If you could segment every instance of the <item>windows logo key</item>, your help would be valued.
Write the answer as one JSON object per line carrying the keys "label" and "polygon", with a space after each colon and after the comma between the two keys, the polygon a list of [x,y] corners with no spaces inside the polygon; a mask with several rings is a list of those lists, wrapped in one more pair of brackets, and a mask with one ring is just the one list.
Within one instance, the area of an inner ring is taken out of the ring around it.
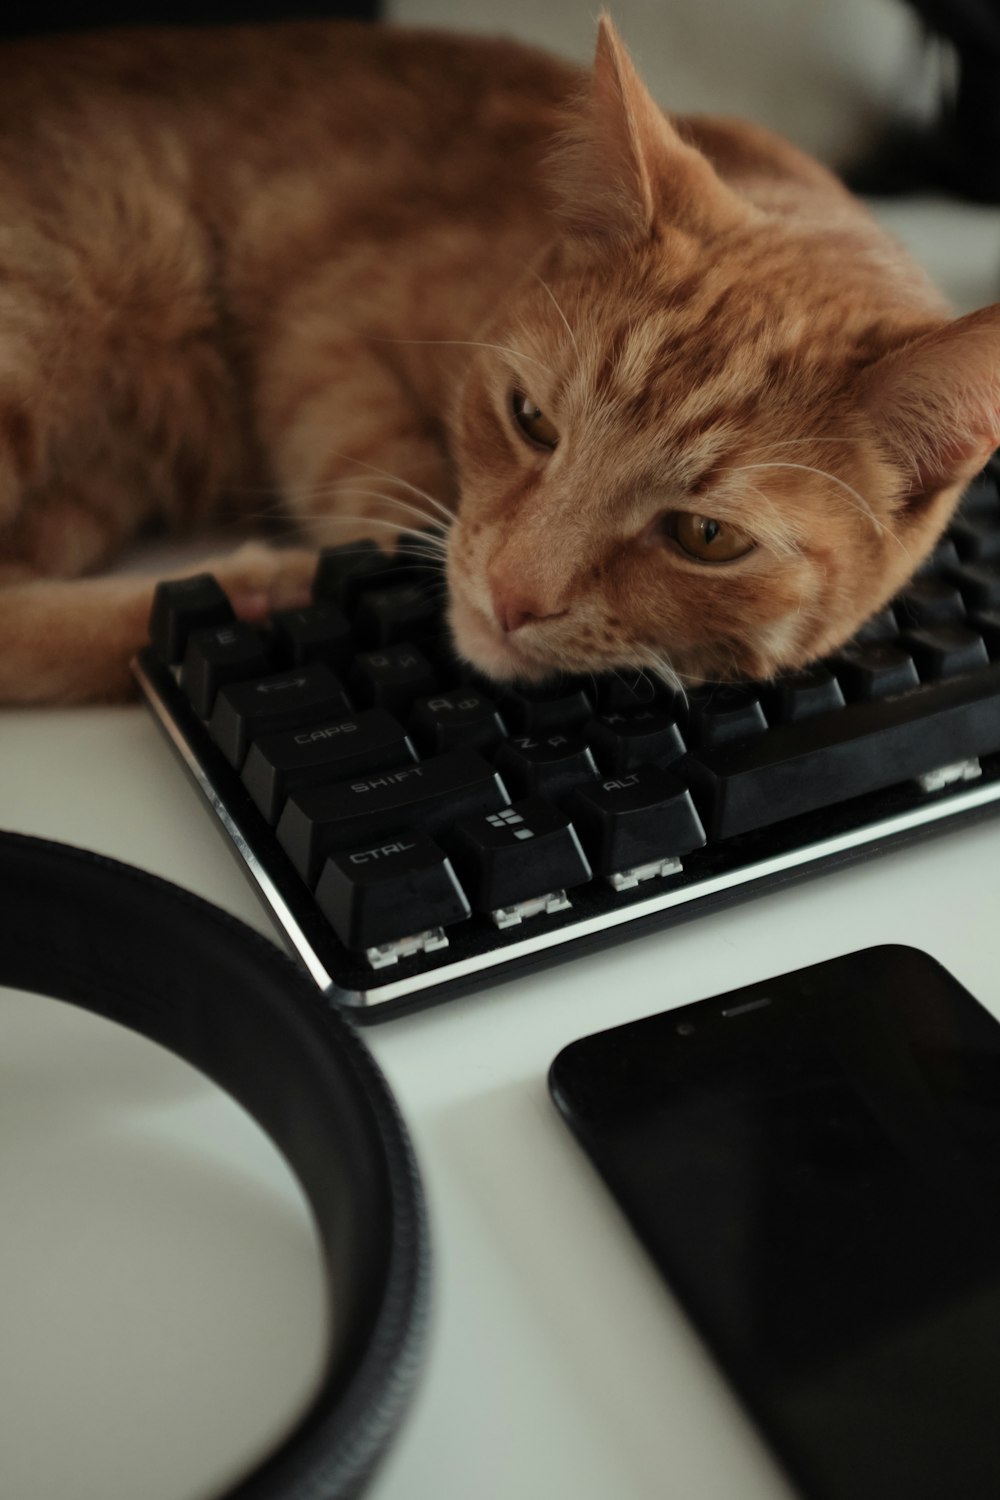
{"label": "windows logo key", "polygon": [[567,812],[544,800],[530,797],[494,812],[458,822],[449,848],[454,864],[474,911],[488,915],[499,929],[520,924],[524,919],[544,912],[551,914],[571,910],[566,888],[578,886],[592,878],[591,868]]}
{"label": "windows logo key", "polygon": [[[535,836],[531,829],[526,826],[523,817],[512,808],[508,808],[498,813],[487,815],[487,820],[492,827],[502,830],[509,829],[517,840],[527,840]],[[523,825],[519,827],[515,825]]]}

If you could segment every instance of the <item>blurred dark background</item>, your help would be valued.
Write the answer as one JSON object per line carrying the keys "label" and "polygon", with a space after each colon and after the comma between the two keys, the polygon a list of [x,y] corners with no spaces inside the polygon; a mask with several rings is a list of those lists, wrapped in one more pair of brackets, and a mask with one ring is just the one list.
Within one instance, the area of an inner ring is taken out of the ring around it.
{"label": "blurred dark background", "polygon": [[17,36],[57,30],[66,31],[108,26],[142,24],[215,24],[244,21],[267,21],[327,17],[373,20],[379,18],[378,0],[299,0],[294,4],[269,4],[264,0],[217,0],[213,3],[200,3],[196,0],[179,0],[158,4],[151,0],[99,0],[93,4],[73,6],[54,0],[36,0],[31,6],[0,5],[0,36]]}

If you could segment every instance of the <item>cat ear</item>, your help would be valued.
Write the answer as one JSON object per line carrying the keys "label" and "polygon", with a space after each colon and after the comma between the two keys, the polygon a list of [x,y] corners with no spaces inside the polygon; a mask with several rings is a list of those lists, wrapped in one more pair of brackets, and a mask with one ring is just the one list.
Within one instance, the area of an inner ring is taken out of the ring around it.
{"label": "cat ear", "polygon": [[658,222],[692,232],[724,228],[750,217],[750,206],[724,185],[703,153],[686,144],[643,85],[608,14],[599,19],[597,45],[589,95],[564,136],[563,147],[552,164],[561,217],[572,231],[587,234],[647,237]]}
{"label": "cat ear", "polygon": [[864,406],[875,424],[878,442],[910,477],[910,499],[913,503],[973,477],[1000,444],[1000,304],[994,304],[925,334],[879,360],[866,374]]}

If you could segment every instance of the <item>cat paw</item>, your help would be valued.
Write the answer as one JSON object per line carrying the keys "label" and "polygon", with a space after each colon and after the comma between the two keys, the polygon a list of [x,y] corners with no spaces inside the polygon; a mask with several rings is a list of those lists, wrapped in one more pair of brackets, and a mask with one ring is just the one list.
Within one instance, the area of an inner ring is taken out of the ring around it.
{"label": "cat paw", "polygon": [[203,567],[216,577],[228,596],[238,618],[251,624],[260,623],[276,610],[301,608],[311,603],[313,582],[317,563],[317,553],[304,549],[280,549],[251,541],[225,557],[209,560]]}

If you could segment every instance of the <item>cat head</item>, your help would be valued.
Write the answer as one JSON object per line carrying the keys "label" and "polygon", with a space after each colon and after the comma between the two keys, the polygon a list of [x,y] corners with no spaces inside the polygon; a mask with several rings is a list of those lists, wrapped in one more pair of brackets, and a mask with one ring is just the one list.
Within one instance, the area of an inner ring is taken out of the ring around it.
{"label": "cat head", "polygon": [[702,152],[680,136],[644,89],[610,23],[602,19],[592,82],[552,166],[558,234],[485,330],[457,400],[450,435],[461,497],[448,556],[452,627],[459,652],[493,678],[539,680],[551,674],[649,666],[680,683],[771,675],[828,654],[891,597],[931,549],[966,483],[1000,442],[1000,305],[950,322],[926,292],[905,291],[919,276],[900,254],[896,303],[885,263],[891,252],[832,180],[825,182],[831,234],[761,210],[725,183]]}

